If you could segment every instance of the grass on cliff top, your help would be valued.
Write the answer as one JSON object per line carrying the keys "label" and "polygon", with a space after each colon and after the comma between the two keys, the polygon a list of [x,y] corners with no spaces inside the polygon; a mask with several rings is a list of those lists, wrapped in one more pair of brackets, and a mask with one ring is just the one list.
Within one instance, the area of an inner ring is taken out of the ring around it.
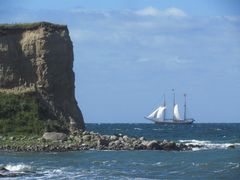
{"label": "grass on cliff top", "polygon": [[65,25],[55,24],[47,22],[36,22],[34,23],[23,23],[7,24],[0,24],[0,29],[32,29],[36,28],[40,26],[45,26],[53,28],[64,28],[67,26]]}
{"label": "grass on cliff top", "polygon": [[14,135],[33,134],[40,135],[46,131],[51,131],[66,132],[67,127],[64,123],[55,119],[48,119],[49,116],[45,109],[41,104],[39,100],[36,96],[27,94],[18,94],[0,93],[0,134],[5,135]]}

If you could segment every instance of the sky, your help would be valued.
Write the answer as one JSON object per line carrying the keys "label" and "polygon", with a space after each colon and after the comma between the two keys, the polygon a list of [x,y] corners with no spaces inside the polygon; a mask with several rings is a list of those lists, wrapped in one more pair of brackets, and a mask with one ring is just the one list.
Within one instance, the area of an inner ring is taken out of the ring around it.
{"label": "sky", "polygon": [[172,89],[175,88],[176,100],[180,106],[180,110],[183,111],[183,94],[187,93],[188,105],[188,116],[193,118],[199,123],[240,122],[240,34],[240,0],[203,0],[199,1],[187,0],[100,0],[45,0],[10,0],[6,1],[0,0],[0,23],[22,23],[40,21],[47,21],[67,25],[69,29],[74,48],[75,94],[86,123],[149,123],[143,118],[163,103],[163,93],[166,97],[169,117],[171,116],[172,106]]}

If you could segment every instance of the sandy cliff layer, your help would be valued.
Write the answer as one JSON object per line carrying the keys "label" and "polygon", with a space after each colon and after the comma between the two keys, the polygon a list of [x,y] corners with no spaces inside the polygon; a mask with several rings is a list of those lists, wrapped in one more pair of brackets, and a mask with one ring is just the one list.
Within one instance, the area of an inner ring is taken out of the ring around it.
{"label": "sandy cliff layer", "polygon": [[41,101],[48,110],[56,119],[64,121],[71,124],[70,128],[84,129],[84,123],[82,115],[75,98],[74,91],[75,87],[74,86],[73,59],[73,48],[67,27],[67,26],[51,24],[51,23],[42,22],[42,23],[10,25],[0,25],[0,91],[13,93],[14,92],[35,91],[41,99]]}

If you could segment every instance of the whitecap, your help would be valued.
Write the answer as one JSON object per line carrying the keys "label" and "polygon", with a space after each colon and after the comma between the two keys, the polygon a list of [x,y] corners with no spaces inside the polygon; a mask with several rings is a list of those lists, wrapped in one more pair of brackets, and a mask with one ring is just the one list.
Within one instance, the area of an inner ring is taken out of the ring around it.
{"label": "whitecap", "polygon": [[141,131],[143,129],[139,128],[134,128],[134,130],[138,130]]}
{"label": "whitecap", "polygon": [[108,161],[102,161],[102,164],[106,164],[110,162]]}
{"label": "whitecap", "polygon": [[236,163],[230,162],[227,164],[227,167],[230,167],[232,169],[236,169],[240,167],[240,163]]}
{"label": "whitecap", "polygon": [[190,145],[197,146],[202,146],[200,147],[193,147],[192,150],[194,151],[210,149],[226,149],[230,147],[232,147],[236,148],[240,147],[240,143],[215,143],[210,141],[204,140],[199,140],[193,139],[191,140],[179,140],[180,143],[183,143],[187,145],[188,146],[192,146]]}
{"label": "whitecap", "polygon": [[161,166],[164,164],[162,162],[158,162],[153,165]]}
{"label": "whitecap", "polygon": [[170,171],[169,174],[176,174],[180,172],[181,171]]}
{"label": "whitecap", "polygon": [[55,169],[51,172],[61,174],[63,171],[60,169]]}
{"label": "whitecap", "polygon": [[219,170],[215,170],[214,173],[223,173],[221,172],[225,171],[225,169],[221,169]]}
{"label": "whitecap", "polygon": [[192,162],[192,165],[197,167],[202,166],[208,166],[208,163],[196,163]]}
{"label": "whitecap", "polygon": [[14,164],[16,165],[12,164],[9,164],[4,167],[9,171],[16,172],[24,172],[29,171],[33,168],[30,166],[22,163],[20,164]]}
{"label": "whitecap", "polygon": [[43,180],[44,179],[49,179],[54,177],[58,177],[62,175],[66,175],[66,176],[68,175],[67,171],[63,171],[65,170],[61,168],[62,169],[52,169],[42,170],[39,174],[44,176]]}
{"label": "whitecap", "polygon": [[184,143],[188,143],[200,145],[203,144],[209,143],[212,141],[206,141],[193,139],[191,140],[179,140],[179,142]]}
{"label": "whitecap", "polygon": [[191,149],[193,150],[191,151],[197,151],[201,150],[201,148],[195,147]]}
{"label": "whitecap", "polygon": [[154,163],[153,166],[157,166],[161,167],[169,165],[167,163],[159,162],[156,163]]}
{"label": "whitecap", "polygon": [[152,129],[155,131],[160,131],[164,129],[161,129],[157,128],[156,130],[156,128]]}
{"label": "whitecap", "polygon": [[146,163],[138,162],[132,162],[133,165],[144,165]]}

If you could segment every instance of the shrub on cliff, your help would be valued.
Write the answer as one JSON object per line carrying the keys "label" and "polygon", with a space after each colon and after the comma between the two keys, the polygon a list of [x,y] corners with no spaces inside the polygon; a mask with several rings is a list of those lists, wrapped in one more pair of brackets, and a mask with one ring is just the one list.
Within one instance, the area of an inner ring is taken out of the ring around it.
{"label": "shrub on cliff", "polygon": [[20,95],[10,94],[0,93],[0,133],[3,134],[39,134],[43,132],[44,128],[44,121],[40,120],[39,118],[38,109],[39,109],[38,104],[35,99],[29,96],[24,95]]}

